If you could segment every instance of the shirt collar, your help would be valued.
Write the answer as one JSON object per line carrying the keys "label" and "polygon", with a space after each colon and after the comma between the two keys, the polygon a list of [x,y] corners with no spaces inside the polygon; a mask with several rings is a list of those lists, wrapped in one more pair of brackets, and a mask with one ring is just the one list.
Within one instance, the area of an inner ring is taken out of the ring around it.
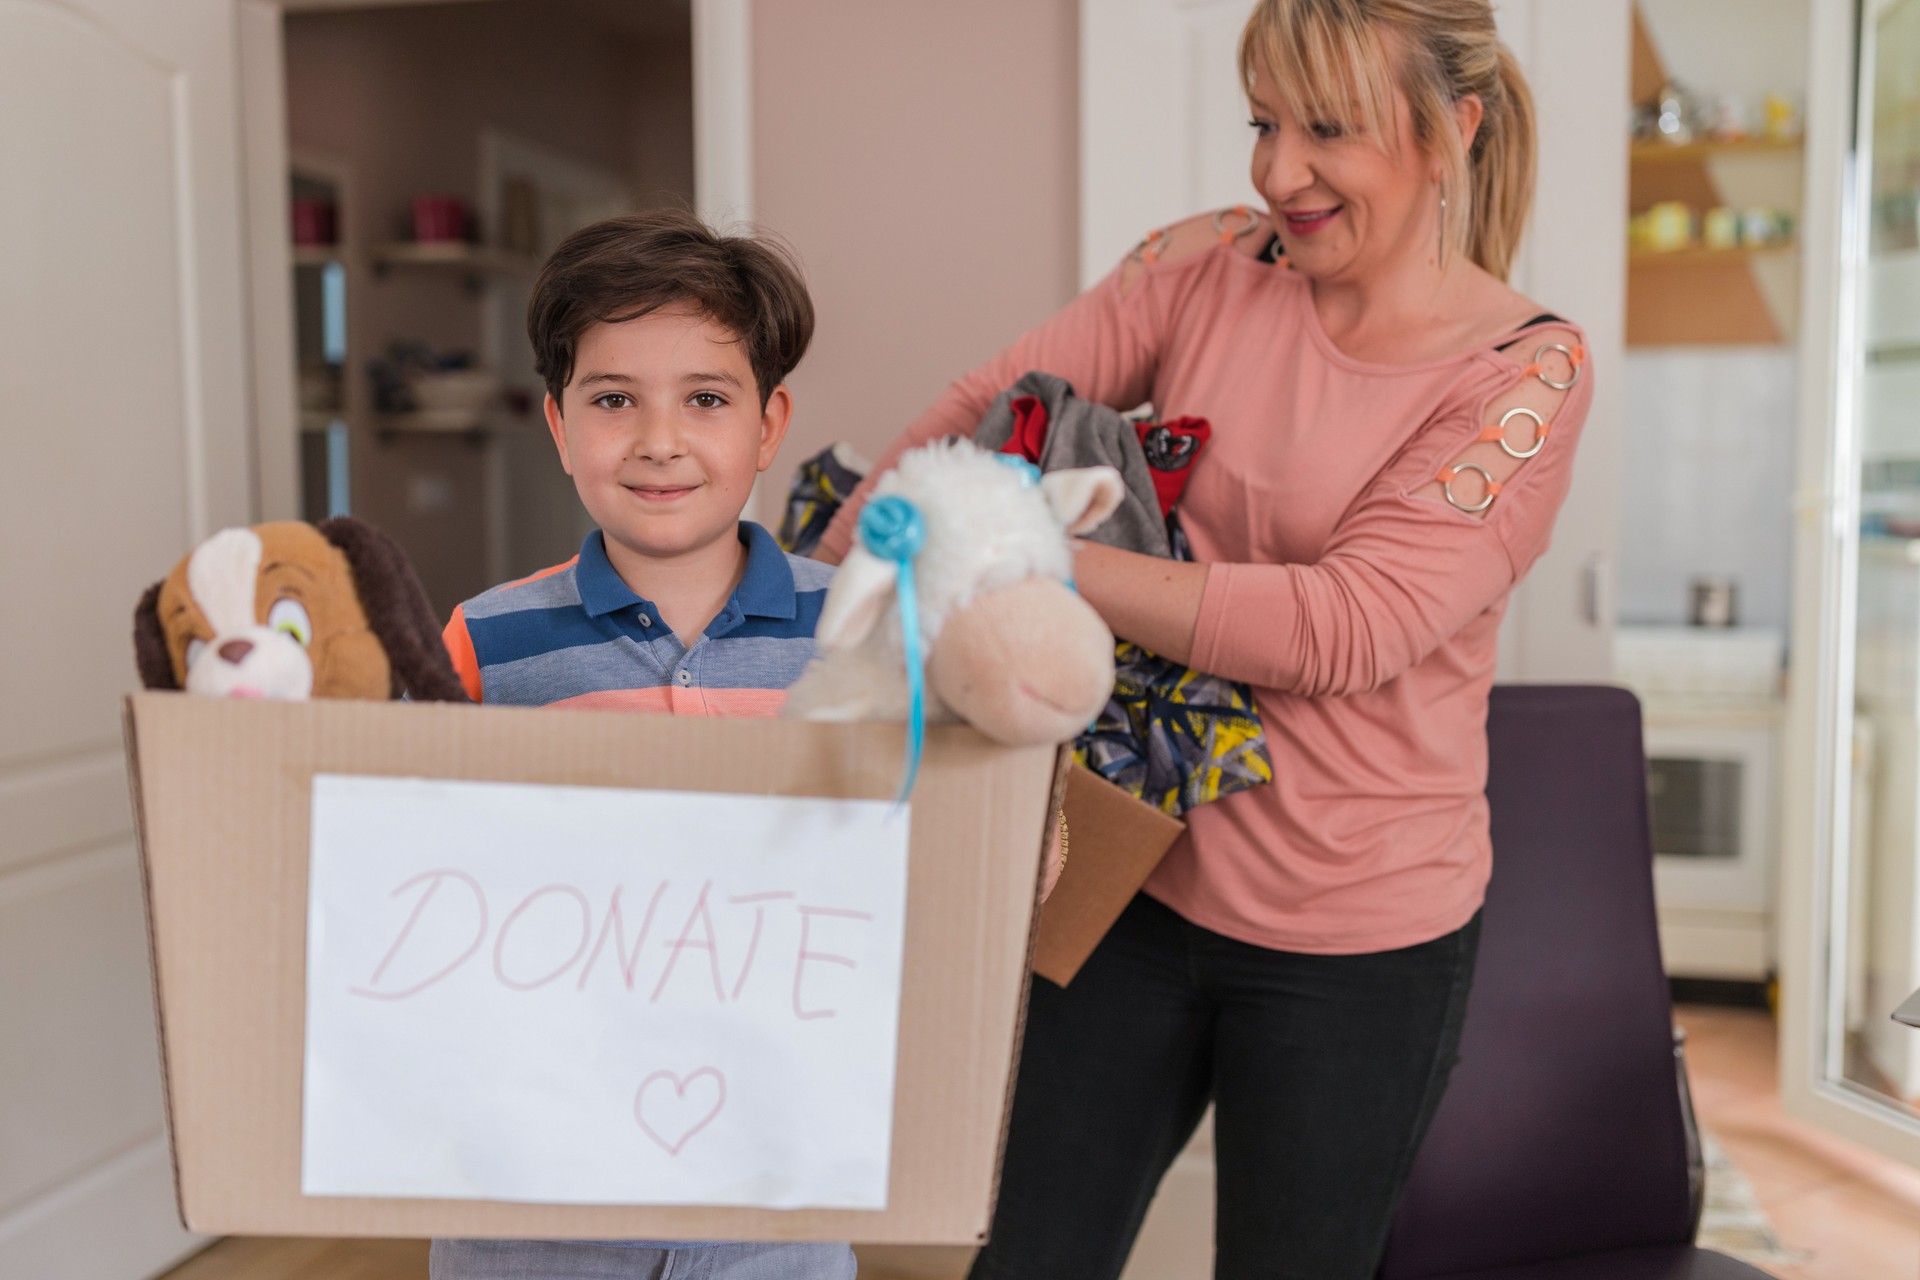
{"label": "shirt collar", "polygon": [[[738,536],[748,551],[744,574],[720,617],[730,614],[790,620],[798,615],[795,581],[785,555],[771,534],[755,522],[741,521]],[[583,607],[592,618],[642,606],[655,613],[654,604],[634,592],[619,575],[607,558],[603,532],[594,529],[583,542],[575,569],[576,583]]]}

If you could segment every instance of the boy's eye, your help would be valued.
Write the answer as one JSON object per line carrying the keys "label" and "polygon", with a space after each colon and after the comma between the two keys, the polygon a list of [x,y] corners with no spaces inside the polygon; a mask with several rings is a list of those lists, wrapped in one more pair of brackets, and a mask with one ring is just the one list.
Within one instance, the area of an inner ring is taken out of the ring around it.
{"label": "boy's eye", "polygon": [[726,400],[720,394],[709,391],[701,391],[693,394],[690,399],[696,406],[705,409],[715,409],[726,405]]}
{"label": "boy's eye", "polygon": [[619,410],[631,407],[632,399],[624,393],[610,392],[595,398],[592,403],[597,406],[611,410]]}

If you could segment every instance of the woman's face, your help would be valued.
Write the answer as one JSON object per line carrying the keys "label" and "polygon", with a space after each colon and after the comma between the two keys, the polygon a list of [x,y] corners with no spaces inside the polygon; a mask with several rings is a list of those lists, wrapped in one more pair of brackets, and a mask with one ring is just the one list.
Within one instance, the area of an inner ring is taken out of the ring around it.
{"label": "woman's face", "polygon": [[1437,165],[1413,140],[1411,117],[1405,98],[1396,90],[1392,106],[1398,147],[1383,150],[1379,139],[1346,130],[1339,122],[1295,119],[1268,73],[1262,70],[1255,80],[1249,100],[1256,137],[1252,158],[1252,181],[1266,200],[1288,259],[1295,269],[1317,279],[1346,280],[1367,278],[1385,262],[1436,257],[1439,250]]}

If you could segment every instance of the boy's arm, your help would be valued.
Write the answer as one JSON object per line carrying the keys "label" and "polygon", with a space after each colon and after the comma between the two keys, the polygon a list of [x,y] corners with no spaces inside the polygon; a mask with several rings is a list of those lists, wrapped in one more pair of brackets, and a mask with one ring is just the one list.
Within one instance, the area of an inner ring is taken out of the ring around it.
{"label": "boy's arm", "polygon": [[456,607],[443,632],[443,640],[462,685],[471,700],[476,703],[482,702],[482,684],[478,662],[461,605]]}

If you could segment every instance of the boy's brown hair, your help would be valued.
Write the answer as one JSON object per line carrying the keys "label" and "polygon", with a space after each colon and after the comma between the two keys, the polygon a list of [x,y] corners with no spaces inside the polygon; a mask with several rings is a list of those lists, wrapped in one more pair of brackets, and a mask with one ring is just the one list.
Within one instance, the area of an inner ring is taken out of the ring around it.
{"label": "boy's brown hair", "polygon": [[580,335],[596,323],[627,321],[676,304],[687,304],[743,341],[762,405],[804,356],[814,328],[814,309],[796,263],[784,248],[758,237],[718,235],[690,211],[665,209],[606,218],[572,233],[553,252],[537,277],[526,323],[537,370],[557,405],[572,374]]}

